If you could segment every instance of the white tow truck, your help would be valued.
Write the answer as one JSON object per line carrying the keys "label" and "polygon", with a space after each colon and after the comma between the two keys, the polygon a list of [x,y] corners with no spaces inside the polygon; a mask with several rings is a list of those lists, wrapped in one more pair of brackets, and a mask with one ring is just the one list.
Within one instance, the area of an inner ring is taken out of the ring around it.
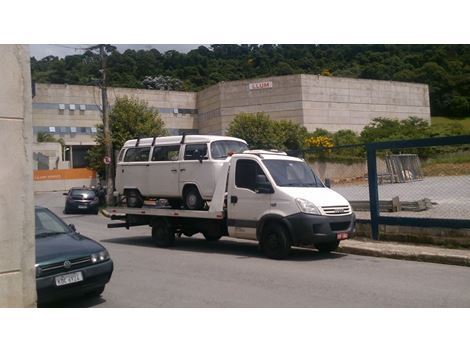
{"label": "white tow truck", "polygon": [[[120,221],[108,224],[108,228],[148,225],[152,228],[152,237],[155,244],[161,248],[173,245],[176,237],[183,235],[188,237],[201,232],[208,241],[215,241],[224,236],[258,241],[265,255],[270,258],[281,259],[288,256],[291,246],[313,244],[320,252],[328,252],[336,250],[340,241],[348,238],[353,234],[355,226],[355,216],[349,203],[345,198],[325,186],[319,178],[302,159],[288,156],[284,153],[259,150],[247,151],[229,156],[220,171],[214,193],[204,210],[190,210],[182,207],[172,208],[168,205],[143,205],[139,207],[120,206],[108,208],[110,219]],[[167,204],[156,200],[153,204]]]}

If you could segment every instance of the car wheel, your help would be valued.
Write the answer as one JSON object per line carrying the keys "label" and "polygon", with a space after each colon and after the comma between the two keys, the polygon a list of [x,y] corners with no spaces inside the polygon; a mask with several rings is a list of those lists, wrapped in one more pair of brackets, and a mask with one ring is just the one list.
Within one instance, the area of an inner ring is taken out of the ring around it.
{"label": "car wheel", "polygon": [[339,241],[335,240],[336,241],[321,243],[315,244],[316,249],[321,253],[328,253],[337,250],[337,249],[339,245]]}
{"label": "car wheel", "polygon": [[127,190],[126,193],[127,206],[133,208],[141,208],[144,202],[144,201],[139,191],[135,190]]}
{"label": "car wheel", "polygon": [[174,245],[175,239],[175,235],[170,225],[167,221],[161,220],[156,220],[152,225],[152,239],[154,243],[157,247],[168,247]]}
{"label": "car wheel", "polygon": [[289,238],[286,231],[282,225],[268,224],[263,231],[261,242],[261,248],[265,255],[270,258],[275,259],[282,259],[286,258],[289,254],[291,245]]}
{"label": "car wheel", "polygon": [[198,190],[195,186],[188,187],[184,194],[184,199],[185,207],[190,210],[202,210],[204,206],[204,202]]}

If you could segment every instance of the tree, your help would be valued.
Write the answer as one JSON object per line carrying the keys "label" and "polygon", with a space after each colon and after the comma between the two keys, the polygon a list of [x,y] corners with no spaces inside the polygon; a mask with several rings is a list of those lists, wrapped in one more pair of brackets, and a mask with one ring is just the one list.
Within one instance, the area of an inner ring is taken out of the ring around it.
{"label": "tree", "polygon": [[307,129],[299,124],[284,120],[274,121],[274,127],[276,131],[276,134],[280,136],[283,144],[283,149],[290,150],[299,150],[304,148],[306,138],[308,134]]}
{"label": "tree", "polygon": [[[163,136],[169,134],[165,128],[164,123],[157,112],[148,106],[148,102],[125,96],[117,99],[109,115],[110,121],[110,126],[113,149],[115,151],[120,150],[125,142],[130,139],[137,138]],[[95,138],[96,144],[88,153],[87,157],[91,168],[97,171],[100,176],[104,175],[105,166],[103,160],[105,154],[103,124],[97,126],[97,133]]]}

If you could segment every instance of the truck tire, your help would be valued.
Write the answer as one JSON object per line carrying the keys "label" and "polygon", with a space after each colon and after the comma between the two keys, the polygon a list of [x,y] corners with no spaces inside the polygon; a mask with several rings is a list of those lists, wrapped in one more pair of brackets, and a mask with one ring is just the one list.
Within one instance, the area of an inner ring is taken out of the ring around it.
{"label": "truck tire", "polygon": [[152,237],[154,244],[158,247],[169,247],[174,245],[175,239],[175,235],[167,221],[159,220],[152,223]]}
{"label": "truck tire", "polygon": [[190,186],[186,188],[183,195],[185,207],[190,210],[202,210],[204,206],[204,202],[196,186]]}
{"label": "truck tire", "polygon": [[222,236],[222,230],[220,225],[215,223],[210,223],[206,224],[204,229],[202,232],[203,235],[207,241],[215,241],[219,240]]}
{"label": "truck tire", "polygon": [[339,244],[339,241],[335,240],[336,241],[321,243],[315,244],[316,249],[321,253],[328,253],[334,251],[338,248]]}
{"label": "truck tire", "polygon": [[127,190],[125,191],[127,206],[131,208],[141,208],[143,205],[144,201],[139,191],[135,190]]}
{"label": "truck tire", "polygon": [[285,229],[282,225],[273,224],[269,224],[264,227],[261,242],[261,248],[264,254],[268,257],[274,259],[282,259],[286,258],[289,254],[291,245],[290,240]]}

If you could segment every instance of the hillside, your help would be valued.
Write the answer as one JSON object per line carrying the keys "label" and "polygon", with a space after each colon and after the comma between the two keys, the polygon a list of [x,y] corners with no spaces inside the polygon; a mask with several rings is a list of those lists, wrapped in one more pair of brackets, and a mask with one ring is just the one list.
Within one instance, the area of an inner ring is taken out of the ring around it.
{"label": "hillside", "polygon": [[[470,45],[238,45],[224,44],[207,47],[202,46],[186,54],[175,51],[169,51],[162,53],[155,49],[123,52],[113,51],[108,57],[109,84],[113,86],[141,88],[143,79],[147,76],[168,76],[183,81],[180,89],[197,91],[217,82],[269,76],[303,73],[328,75],[346,77],[403,81],[425,83],[430,86],[431,111],[433,116],[470,116]],[[96,84],[100,65],[98,58],[89,51],[83,54],[68,56],[62,59],[51,56],[38,60],[31,58],[32,77],[38,83]]]}

